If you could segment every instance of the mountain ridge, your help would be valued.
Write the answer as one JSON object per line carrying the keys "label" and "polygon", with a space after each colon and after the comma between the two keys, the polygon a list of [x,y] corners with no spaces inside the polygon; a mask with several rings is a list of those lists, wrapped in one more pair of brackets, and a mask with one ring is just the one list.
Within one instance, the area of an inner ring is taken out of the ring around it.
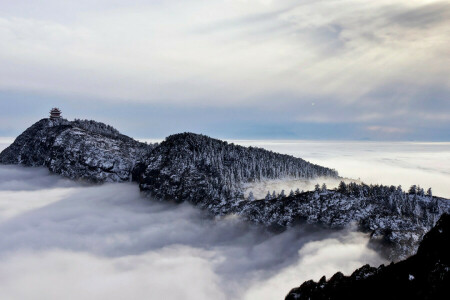
{"label": "mountain ridge", "polygon": [[72,179],[89,181],[94,183],[132,181],[137,182],[141,191],[157,199],[178,202],[188,202],[201,208],[214,216],[237,215],[251,222],[270,227],[274,226],[285,228],[294,224],[299,220],[320,224],[326,227],[340,229],[357,223],[359,230],[371,233],[371,241],[388,245],[391,250],[386,256],[394,260],[404,258],[415,252],[421,239],[442,213],[450,211],[450,205],[447,199],[425,195],[420,189],[407,194],[400,187],[342,183],[337,190],[330,190],[317,187],[315,191],[285,195],[269,195],[263,200],[244,199],[244,184],[251,182],[288,178],[310,179],[322,176],[340,178],[336,170],[316,165],[299,158],[266,150],[261,148],[245,147],[194,133],[182,133],[171,135],[159,144],[144,144],[124,135],[110,126],[96,121],[80,120],[70,121],[63,119],[54,120],[42,119],[27,129],[7,148],[0,153],[0,163],[47,167],[50,171]]}

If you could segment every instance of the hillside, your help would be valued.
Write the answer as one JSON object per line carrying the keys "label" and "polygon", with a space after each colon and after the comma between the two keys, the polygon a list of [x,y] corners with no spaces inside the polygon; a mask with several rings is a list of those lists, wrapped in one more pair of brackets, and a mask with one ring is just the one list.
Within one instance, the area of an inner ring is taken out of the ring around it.
{"label": "hillside", "polygon": [[323,300],[380,299],[447,299],[450,292],[450,215],[444,214],[433,229],[425,235],[416,254],[403,261],[386,266],[382,265],[376,268],[365,265],[349,276],[345,276],[339,272],[332,276],[328,281],[323,276],[318,283],[311,280],[304,283],[299,287],[292,289],[286,297],[286,300]]}

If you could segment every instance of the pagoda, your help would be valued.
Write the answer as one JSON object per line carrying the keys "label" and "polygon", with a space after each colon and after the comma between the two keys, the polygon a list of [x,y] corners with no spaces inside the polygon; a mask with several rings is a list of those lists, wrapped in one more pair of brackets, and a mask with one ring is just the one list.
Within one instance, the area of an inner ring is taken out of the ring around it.
{"label": "pagoda", "polygon": [[61,117],[61,110],[58,108],[52,108],[50,112],[50,119],[53,120],[60,119]]}

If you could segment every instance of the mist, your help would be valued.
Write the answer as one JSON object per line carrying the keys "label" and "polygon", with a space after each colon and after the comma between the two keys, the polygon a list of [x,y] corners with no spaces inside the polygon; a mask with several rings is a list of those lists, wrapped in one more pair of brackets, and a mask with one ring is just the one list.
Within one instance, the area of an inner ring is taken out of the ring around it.
{"label": "mist", "polygon": [[142,197],[136,184],[130,183],[92,186],[69,181],[40,168],[0,166],[0,260],[1,296],[5,299],[35,299],[36,295],[43,299],[122,299],[130,297],[140,299],[282,299],[289,290],[306,279],[318,279],[324,274],[331,275],[339,270],[349,273],[364,263],[379,264],[385,261],[375,252],[367,247],[368,236],[350,231],[333,231],[305,225],[292,228],[278,234],[269,232],[260,227],[243,222],[236,217],[212,219],[206,216],[198,209],[188,204],[176,205]]}
{"label": "mist", "polygon": [[[142,197],[136,184],[129,183],[92,186],[65,179],[42,168],[27,168],[15,166],[0,166],[0,277],[2,281],[0,293],[4,299],[35,299],[37,294],[44,299],[122,299],[126,298],[171,299],[282,299],[290,289],[309,279],[318,280],[323,275],[330,276],[338,271],[348,274],[366,263],[376,266],[387,262],[367,245],[368,237],[351,229],[334,231],[306,225],[297,226],[277,234],[244,222],[233,216],[211,219],[189,204],[176,205]],[[309,141],[236,141],[241,144],[256,146],[304,158],[312,162],[337,169],[342,176],[372,183],[432,186],[435,195],[449,197],[450,191],[445,183],[449,180],[450,145],[446,143],[315,142]],[[329,188],[333,188],[339,181],[319,178],[311,181],[294,180],[274,181],[247,185],[247,190],[263,197],[268,190],[312,189],[316,183],[326,182]],[[0,149],[7,146],[0,143]]]}
{"label": "mist", "polygon": [[[405,190],[414,184],[426,188],[431,187],[434,195],[450,198],[450,155],[450,142],[383,142],[361,141],[325,141],[287,140],[283,141],[273,140],[236,140],[235,143],[247,146],[261,147],[273,151],[300,157],[313,163],[336,169],[345,181],[361,181],[367,184],[401,185]],[[268,190],[272,192],[274,190],[278,192],[284,189],[287,193],[292,189],[309,190],[313,189],[315,184],[326,183],[328,188],[336,188],[340,181],[324,178],[317,179],[306,181],[302,180],[270,181],[247,186],[247,192],[254,189],[254,195],[265,196]]]}

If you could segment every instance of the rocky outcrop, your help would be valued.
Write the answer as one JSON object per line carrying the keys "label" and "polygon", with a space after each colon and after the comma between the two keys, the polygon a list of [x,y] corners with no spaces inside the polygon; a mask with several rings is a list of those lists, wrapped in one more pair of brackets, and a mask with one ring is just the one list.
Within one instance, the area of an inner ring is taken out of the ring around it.
{"label": "rocky outcrop", "polygon": [[141,143],[121,134],[111,127],[99,122],[77,120],[72,122],[62,119],[53,120],[47,119],[42,119],[23,132],[13,143],[0,154],[0,164],[18,164],[26,166],[44,166],[53,172],[72,179],[80,179],[92,182],[112,182],[129,181],[134,167],[148,155],[153,146]]}
{"label": "rocky outcrop", "polygon": [[386,266],[382,265],[377,268],[366,265],[357,270],[351,276],[345,276],[339,272],[334,275],[327,281],[325,277],[320,278],[320,282],[308,281],[290,291],[285,300],[321,300],[344,299],[348,300],[357,299],[448,299],[450,288],[450,215],[444,213],[433,229],[425,235],[416,254],[403,261]]}
{"label": "rocky outcrop", "polygon": [[387,250],[386,256],[393,260],[403,259],[415,253],[423,235],[431,229],[439,218],[441,214],[450,212],[450,201],[447,199],[415,193],[407,193],[398,188],[380,185],[350,184],[341,183],[340,188],[333,190],[318,190],[310,192],[299,193],[289,196],[279,196],[273,199],[269,199],[250,201],[242,201],[231,211],[246,219],[256,223],[267,225],[288,226],[300,220],[310,223],[316,223],[331,228],[341,229],[356,223],[360,231],[369,232],[373,246],[381,246]]}

